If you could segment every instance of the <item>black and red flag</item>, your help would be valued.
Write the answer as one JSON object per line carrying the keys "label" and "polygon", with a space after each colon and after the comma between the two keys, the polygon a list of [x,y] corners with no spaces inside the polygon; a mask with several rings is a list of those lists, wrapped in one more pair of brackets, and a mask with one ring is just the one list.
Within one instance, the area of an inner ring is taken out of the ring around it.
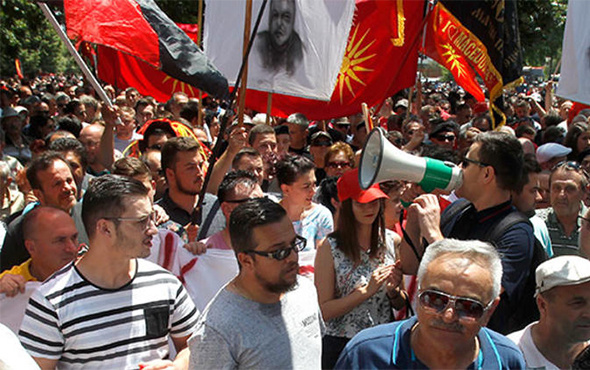
{"label": "black and red flag", "polygon": [[427,27],[427,37],[425,45],[425,53],[449,69],[458,83],[482,101],[484,95],[475,78],[475,71],[481,77],[489,92],[490,107],[494,127],[499,127],[505,123],[505,117],[503,113],[503,88],[522,83],[522,56],[519,39],[516,0],[502,0],[492,1],[480,0],[464,1],[440,0],[436,5]]}
{"label": "black and red flag", "polygon": [[173,78],[186,83],[220,99],[228,96],[228,85],[227,80],[208,59],[196,44],[151,0],[105,0],[101,1],[83,0],[65,0],[64,5],[68,35],[79,42],[85,41],[111,48],[132,56],[160,70]]}

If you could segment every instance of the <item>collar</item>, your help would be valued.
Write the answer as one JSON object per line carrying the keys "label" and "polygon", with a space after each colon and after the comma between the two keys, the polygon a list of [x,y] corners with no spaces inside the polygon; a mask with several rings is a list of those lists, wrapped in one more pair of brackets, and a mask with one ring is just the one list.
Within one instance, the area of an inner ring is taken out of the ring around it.
{"label": "collar", "polygon": [[[391,363],[399,368],[404,369],[426,368],[424,364],[417,359],[412,359],[413,351],[410,344],[411,330],[417,322],[416,316],[402,322],[394,328],[393,343],[391,357]],[[485,328],[481,328],[477,335],[480,346],[480,354],[477,359],[481,358],[481,363],[477,360],[470,365],[468,369],[502,369],[502,364],[499,353],[489,334]]]}
{"label": "collar", "polygon": [[477,212],[475,216],[477,220],[480,224],[504,214],[504,215],[512,212],[513,208],[511,198],[510,200],[495,206]]}

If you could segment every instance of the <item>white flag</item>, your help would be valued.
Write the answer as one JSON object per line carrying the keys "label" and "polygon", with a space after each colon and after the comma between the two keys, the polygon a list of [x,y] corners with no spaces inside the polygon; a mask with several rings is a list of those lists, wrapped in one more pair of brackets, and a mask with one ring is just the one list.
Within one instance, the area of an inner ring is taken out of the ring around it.
{"label": "white flag", "polygon": [[[267,5],[249,57],[247,87],[251,89],[327,101],[330,100],[342,62],[355,8],[355,0],[269,0]],[[209,0],[206,4],[204,35],[204,48],[207,55],[229,81],[230,85],[235,85],[242,59],[245,10],[245,0]],[[263,0],[254,0],[252,14],[252,30]]]}
{"label": "white flag", "polygon": [[562,52],[561,73],[556,95],[581,103],[590,104],[590,24],[588,21],[590,18],[590,3],[586,0],[569,0]]}

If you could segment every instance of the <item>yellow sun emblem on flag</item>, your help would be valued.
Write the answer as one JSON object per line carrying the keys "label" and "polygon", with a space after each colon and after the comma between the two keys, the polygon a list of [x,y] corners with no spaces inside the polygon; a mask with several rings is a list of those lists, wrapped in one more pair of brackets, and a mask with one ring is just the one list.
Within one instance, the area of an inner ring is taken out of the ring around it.
{"label": "yellow sun emblem on flag", "polygon": [[166,76],[163,80],[162,82],[165,83],[171,80],[172,82],[172,93],[174,93],[180,91],[190,96],[195,96],[197,95],[193,89],[192,86],[186,83],[173,78],[169,76]]}
{"label": "yellow sun emblem on flag", "polygon": [[361,66],[362,63],[376,56],[376,54],[365,55],[367,51],[375,42],[375,40],[367,43],[365,39],[370,30],[369,28],[357,41],[358,26],[356,27],[350,40],[347,45],[337,83],[340,96],[340,102],[342,105],[343,99],[344,88],[345,85],[354,98],[355,94],[352,85],[352,81],[356,81],[363,86],[367,85],[358,75],[359,72],[370,72],[374,70]]}
{"label": "yellow sun emblem on flag", "polygon": [[464,65],[459,61],[460,55],[456,54],[454,48],[449,44],[442,45],[442,48],[448,50],[441,55],[444,57],[449,57],[446,60],[448,66],[450,63],[451,69],[457,69],[457,77],[461,77],[465,72]]}

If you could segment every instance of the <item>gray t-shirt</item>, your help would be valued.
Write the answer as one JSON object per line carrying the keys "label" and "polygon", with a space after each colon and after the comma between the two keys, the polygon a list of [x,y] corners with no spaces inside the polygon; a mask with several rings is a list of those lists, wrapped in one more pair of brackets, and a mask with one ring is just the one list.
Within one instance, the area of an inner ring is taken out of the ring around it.
{"label": "gray t-shirt", "polygon": [[321,369],[321,341],[323,325],[315,288],[307,278],[298,277],[298,285],[296,289],[285,294],[279,303],[271,304],[263,304],[252,301],[223,288],[207,307],[199,319],[196,331],[189,341],[190,353],[190,369]]}

